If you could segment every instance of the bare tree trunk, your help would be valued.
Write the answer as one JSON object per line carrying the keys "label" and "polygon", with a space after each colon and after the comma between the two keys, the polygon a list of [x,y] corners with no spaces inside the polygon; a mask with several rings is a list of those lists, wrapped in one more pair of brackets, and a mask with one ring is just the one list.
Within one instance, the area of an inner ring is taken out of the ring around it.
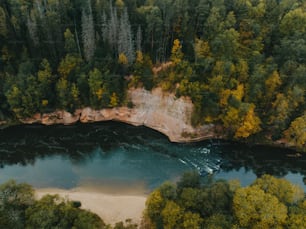
{"label": "bare tree trunk", "polygon": [[79,40],[78,35],[76,24],[76,21],[74,16],[74,20],[75,34],[76,40],[78,51],[80,56],[82,57],[81,49]]}

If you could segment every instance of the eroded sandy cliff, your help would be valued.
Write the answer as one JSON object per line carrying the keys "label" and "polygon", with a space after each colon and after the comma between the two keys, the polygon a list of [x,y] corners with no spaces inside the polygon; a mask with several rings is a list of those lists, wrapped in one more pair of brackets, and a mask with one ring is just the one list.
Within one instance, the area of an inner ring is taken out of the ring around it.
{"label": "eroded sandy cliff", "polygon": [[139,88],[137,89],[132,89],[128,91],[128,97],[133,104],[133,108],[123,107],[100,109],[102,110],[95,110],[88,107],[76,110],[73,114],[66,111],[60,110],[51,113],[43,114],[37,114],[30,118],[20,120],[24,123],[41,123],[47,125],[60,124],[69,125],[79,121],[84,123],[106,121],[113,120],[128,123],[136,126],[143,125],[158,131],[169,137],[170,141],[177,142],[181,142],[198,141],[204,139],[213,138],[217,137],[214,125],[206,125],[195,128],[190,123],[193,104],[189,98],[177,98],[172,94],[165,94],[158,88],[150,92]]}

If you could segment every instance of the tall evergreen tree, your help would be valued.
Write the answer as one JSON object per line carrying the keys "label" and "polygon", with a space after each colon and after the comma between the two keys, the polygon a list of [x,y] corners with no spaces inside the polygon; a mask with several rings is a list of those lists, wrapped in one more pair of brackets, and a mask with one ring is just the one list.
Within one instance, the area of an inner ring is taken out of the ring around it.
{"label": "tall evergreen tree", "polygon": [[94,23],[91,5],[91,1],[89,0],[88,1],[88,10],[84,9],[82,11],[82,32],[83,48],[84,56],[87,61],[89,61],[93,58],[95,50],[95,32]]}
{"label": "tall evergreen tree", "polygon": [[120,19],[120,23],[118,39],[118,53],[120,54],[124,54],[127,58],[129,63],[131,64],[134,62],[135,58],[135,50],[134,45],[133,36],[129,19],[126,7],[124,10],[124,12]]}

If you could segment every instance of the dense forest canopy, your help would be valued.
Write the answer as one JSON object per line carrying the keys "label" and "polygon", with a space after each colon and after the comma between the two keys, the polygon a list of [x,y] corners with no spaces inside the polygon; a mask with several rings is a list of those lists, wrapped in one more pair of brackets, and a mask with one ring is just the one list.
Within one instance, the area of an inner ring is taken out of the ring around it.
{"label": "dense forest canopy", "polygon": [[302,188],[286,180],[267,175],[257,178],[250,186],[241,187],[238,180],[234,180],[227,182],[221,180],[217,181],[213,180],[203,182],[197,172],[189,172],[184,174],[176,184],[166,182],[155,190],[148,196],[141,225],[135,224],[128,219],[125,223],[119,222],[113,226],[107,225],[95,214],[79,208],[82,204],[78,201],[71,201],[61,198],[57,195],[45,195],[40,200],[35,199],[34,190],[29,184],[17,184],[13,180],[0,185],[0,228],[71,228],[135,229],[139,228],[146,229],[194,229],[207,228],[211,229],[256,228],[262,229],[279,228],[301,229],[306,227],[306,197]]}
{"label": "dense forest canopy", "polygon": [[[174,92],[178,96],[190,96],[195,106],[192,119],[194,125],[205,123],[219,123],[225,128],[228,135],[234,138],[244,138],[268,135],[274,140],[284,137],[300,148],[305,147],[306,137],[305,89],[306,83],[306,2],[302,0],[102,0],[30,0],[1,0],[0,7],[0,119],[28,117],[38,112],[48,112],[58,108],[72,111],[77,108],[88,106],[95,108],[114,107],[128,104],[125,91],[130,87],[144,87],[148,89],[159,87],[166,91]],[[157,73],[152,71],[152,67],[167,62],[169,67]]]}
{"label": "dense forest canopy", "polygon": [[25,183],[18,184],[12,180],[0,185],[0,227],[8,229],[25,229],[23,228],[31,229],[38,228],[49,229],[53,228],[64,229],[113,229],[136,229],[137,225],[128,220],[125,224],[121,222],[116,223],[114,227],[105,224],[103,220],[97,215],[87,210],[84,210],[80,208],[82,204],[78,201],[71,201],[66,198],[63,198],[58,195],[45,195],[38,200],[35,195],[35,191],[33,187]]}
{"label": "dense forest canopy", "polygon": [[146,202],[146,209],[144,215],[144,228],[149,229],[172,229],[176,228],[189,229],[198,229],[202,228],[217,229],[227,229],[250,228],[254,229],[283,228],[306,228],[306,203],[305,194],[301,188],[292,184],[284,179],[280,179],[267,175],[257,178],[250,186],[244,187],[240,187],[239,181],[233,180],[228,182],[222,181],[213,181],[209,183],[201,184],[198,173],[185,173],[176,185],[168,182],[162,185],[150,194]]}

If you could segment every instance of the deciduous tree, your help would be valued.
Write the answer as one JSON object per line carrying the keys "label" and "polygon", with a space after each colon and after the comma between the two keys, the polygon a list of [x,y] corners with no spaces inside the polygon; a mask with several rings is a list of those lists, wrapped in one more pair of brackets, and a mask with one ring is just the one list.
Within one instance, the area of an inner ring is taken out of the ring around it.
{"label": "deciduous tree", "polygon": [[293,143],[298,147],[302,149],[306,144],[306,114],[305,114],[301,116],[292,121],[289,128],[284,132],[285,134],[286,139],[290,140],[288,141],[292,143]]}
{"label": "deciduous tree", "polygon": [[235,192],[233,200],[233,207],[234,213],[238,220],[240,226],[244,227],[255,228],[261,228],[282,227],[285,225],[287,218],[287,207],[283,204],[274,196],[268,193],[266,193],[261,189],[255,186],[251,187],[241,188]]}

